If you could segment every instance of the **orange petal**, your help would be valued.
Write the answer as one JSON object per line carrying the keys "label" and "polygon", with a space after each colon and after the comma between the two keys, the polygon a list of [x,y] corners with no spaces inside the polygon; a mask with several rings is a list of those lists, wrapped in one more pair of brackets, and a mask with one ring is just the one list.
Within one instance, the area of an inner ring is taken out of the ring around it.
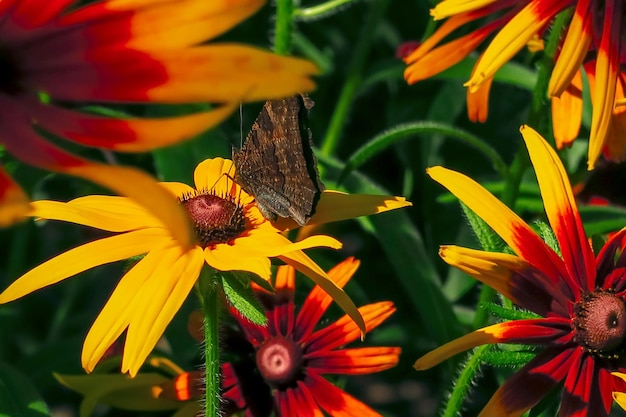
{"label": "orange petal", "polygon": [[571,21],[564,41],[550,79],[548,90],[548,97],[560,97],[568,87],[577,73],[580,78],[580,68],[587,53],[591,40],[591,25],[592,11],[590,10],[591,0],[578,0],[576,3],[576,11]]}
{"label": "orange petal", "polygon": [[488,113],[489,95],[493,79],[491,78],[486,80],[473,92],[469,89],[467,89],[467,98],[468,118],[473,122],[477,122],[484,123],[487,119]]}
{"label": "orange petal", "polygon": [[559,12],[570,3],[564,0],[559,0],[546,3],[542,0],[533,0],[510,20],[495,37],[485,51],[477,64],[473,75],[465,85],[473,92],[486,80],[493,77],[499,68],[507,62],[520,50]]}
{"label": "orange petal", "polygon": [[578,136],[582,120],[583,107],[582,88],[582,76],[580,68],[575,74],[566,90],[558,97],[556,96],[551,97],[551,103],[553,123],[553,132],[558,150],[570,145]]}
{"label": "orange petal", "polygon": [[24,219],[30,210],[29,200],[24,192],[5,171],[1,165],[0,168],[0,227],[5,227]]}
{"label": "orange petal", "polygon": [[592,170],[606,142],[606,136],[609,129],[615,100],[617,78],[619,71],[621,28],[622,2],[607,1],[604,16],[603,32],[598,51],[595,72],[595,85],[592,94],[593,111],[590,132],[588,158],[588,169]]}

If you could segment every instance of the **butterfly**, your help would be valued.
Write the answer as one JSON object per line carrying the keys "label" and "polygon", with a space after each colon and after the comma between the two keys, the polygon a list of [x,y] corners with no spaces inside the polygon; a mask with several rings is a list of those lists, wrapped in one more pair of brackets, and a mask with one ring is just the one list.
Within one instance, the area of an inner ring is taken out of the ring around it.
{"label": "butterfly", "polygon": [[240,150],[233,149],[233,161],[235,165],[235,181],[248,193],[254,196],[258,207],[265,218],[274,222],[278,217],[291,218],[301,226],[305,225],[314,213],[322,192],[325,188],[321,181],[317,167],[317,162],[312,149],[312,136],[307,124],[308,110],[313,106],[313,102],[307,95],[298,95],[283,99],[267,101],[255,121]]}

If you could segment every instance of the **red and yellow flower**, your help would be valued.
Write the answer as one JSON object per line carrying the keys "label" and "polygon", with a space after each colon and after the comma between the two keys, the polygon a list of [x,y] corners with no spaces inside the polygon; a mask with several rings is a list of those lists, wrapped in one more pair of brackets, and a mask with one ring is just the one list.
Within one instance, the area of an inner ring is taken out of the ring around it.
{"label": "red and yellow flower", "polygon": [[[238,359],[222,364],[223,412],[229,416],[244,410],[247,417],[266,417],[275,412],[277,416],[321,415],[381,417],[379,413],[325,379],[322,375],[360,375],[383,371],[397,365],[401,349],[397,347],[376,347],[342,348],[360,337],[360,330],[347,315],[327,326],[316,330],[318,324],[333,299],[318,285],[311,291],[297,313],[294,299],[295,285],[295,269],[290,266],[280,266],[277,273],[274,287],[277,291],[271,294],[259,289],[257,293],[266,310],[267,326],[254,325],[232,308],[231,313],[238,323],[239,331],[231,330],[224,335],[225,351]],[[93,404],[97,401],[129,409],[131,403],[127,401],[131,388],[138,394],[140,385],[142,394],[133,398],[132,404],[144,404],[145,409],[179,409],[178,415],[197,415],[204,392],[202,371],[184,372],[180,371],[167,382],[149,373],[134,385],[119,375],[57,376],[63,383],[85,395],[85,404]],[[386,320],[396,310],[392,302],[377,302],[359,308],[369,332]],[[327,275],[341,288],[351,279],[360,264],[356,259],[348,258],[330,270]],[[93,378],[101,378],[100,385],[93,382]]]}
{"label": "red and yellow flower", "polygon": [[[124,152],[139,152],[173,144],[192,137],[223,120],[242,101],[281,97],[314,88],[310,76],[318,71],[311,63],[293,58],[282,57],[247,46],[234,44],[204,44],[206,40],[216,37],[251,15],[263,4],[264,0],[103,0],[80,7],[72,0],[3,0],[0,4],[0,64],[2,71],[0,86],[0,145],[21,161],[41,168],[83,177],[135,199],[167,224],[174,235],[185,245],[190,245],[192,237],[186,216],[174,199],[145,174],[137,170],[88,161],[64,150],[46,139],[50,134],[80,145]],[[217,104],[213,110],[181,117],[160,119],[110,118],[69,108],[65,104],[94,102],[165,103],[209,102]],[[28,197],[0,166],[0,225],[11,224],[28,210]]]}
{"label": "red and yellow flower", "polygon": [[[452,66],[464,58],[493,33],[498,32],[479,58],[467,83],[468,116],[474,121],[483,121],[487,118],[489,92],[495,73],[524,47],[547,29],[556,15],[569,8],[575,8],[550,80],[547,96],[563,100],[553,102],[553,113],[556,125],[555,132],[559,145],[563,146],[576,137],[580,125],[582,110],[582,101],[570,99],[568,95],[580,93],[582,86],[579,70],[584,62],[584,70],[595,80],[590,89],[594,107],[591,125],[588,165],[591,170],[604,149],[611,159],[624,159],[626,146],[623,138],[618,135],[617,130],[623,130],[613,116],[617,99],[623,98],[624,83],[620,68],[624,54],[622,38],[625,32],[623,2],[619,0],[519,0],[443,0],[430,12],[436,20],[450,17],[433,35],[404,60],[408,65],[404,78],[411,84],[430,77]],[[468,23],[487,16],[493,17],[487,24],[461,37],[440,45],[449,34]]]}
{"label": "red and yellow flower", "polygon": [[558,241],[560,254],[551,248],[519,217],[480,185],[460,173],[440,167],[429,168],[429,175],[455,195],[488,224],[516,254],[492,253],[454,246],[444,246],[439,250],[443,260],[495,289],[518,305],[537,314],[542,318],[509,321],[485,327],[437,348],[416,361],[415,368],[420,370],[429,368],[458,353],[482,344],[509,343],[543,346],[537,355],[511,377],[497,390],[480,415],[519,416],[534,406],[553,388],[563,383],[560,417],[588,415],[607,416],[611,407],[613,391],[625,392],[626,385],[610,373],[626,371],[626,305],[625,264],[626,228],[613,236],[595,257],[584,230],[566,172],[556,153],[540,135],[525,125],[521,130],[536,173],[548,220]]}
{"label": "red and yellow flower", "polygon": [[[124,275],[87,335],[82,354],[82,364],[87,371],[91,371],[116,339],[127,330],[121,371],[135,375],[192,288],[205,264],[218,271],[245,271],[253,273],[265,280],[270,280],[270,258],[277,258],[299,270],[319,285],[365,330],[364,322],[352,301],[303,250],[315,247],[341,248],[341,243],[329,236],[315,235],[293,243],[282,234],[287,228],[268,221],[262,216],[253,198],[231,180],[236,171],[231,160],[216,158],[200,163],[194,172],[195,188],[182,183],[159,183],[162,188],[179,199],[193,222],[197,243],[190,249],[183,247],[158,218],[129,198],[113,196],[86,196],[64,203],[52,201],[34,201],[30,216],[42,219],[60,220],[84,225],[110,232],[114,235],[79,246],[55,257],[24,274],[0,294],[0,303],[7,303],[39,289],[56,283],[93,267],[141,255],[146,255]],[[367,195],[351,195],[326,190],[321,197],[314,215],[307,225],[313,225],[378,213],[410,205],[404,198]]]}

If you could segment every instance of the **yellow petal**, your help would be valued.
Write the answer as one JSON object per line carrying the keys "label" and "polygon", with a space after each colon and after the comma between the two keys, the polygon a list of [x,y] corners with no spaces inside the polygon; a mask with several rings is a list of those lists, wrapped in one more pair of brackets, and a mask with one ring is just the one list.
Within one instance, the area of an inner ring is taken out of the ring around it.
{"label": "yellow petal", "polygon": [[228,103],[282,98],[298,92],[309,92],[316,86],[310,78],[319,72],[311,62],[296,58],[275,55],[269,52],[243,45],[221,43],[180,50],[162,50],[151,55],[165,66],[168,80],[160,85],[156,86],[147,92],[149,100],[164,103],[212,102]]}
{"label": "yellow petal", "polygon": [[211,158],[203,161],[197,166],[194,172],[194,182],[197,190],[210,190],[214,191],[216,195],[228,195],[233,186],[235,171],[234,165],[231,160],[220,158]]}
{"label": "yellow petal", "polygon": [[[518,13],[502,28],[489,45],[476,65],[474,72],[469,81],[465,84],[471,92],[475,92],[484,81],[493,77],[499,68],[507,62],[532,39],[535,34],[540,31],[555,14],[561,10],[553,5],[544,5],[540,6],[545,9],[543,12],[543,17],[538,16],[537,7],[538,1],[532,1]],[[552,12],[550,6],[555,10]]]}
{"label": "yellow petal", "polygon": [[[412,206],[412,203],[407,201],[404,197],[399,197],[379,195],[353,194],[348,194],[336,191],[325,190],[322,194],[315,213],[307,224],[309,226],[317,225],[380,213],[404,207]],[[291,229],[299,227],[293,220],[279,218],[275,225],[282,230]]]}
{"label": "yellow petal", "polygon": [[163,231],[149,229],[136,231],[94,241],[75,248],[63,253],[36,267],[20,277],[7,288],[0,296],[0,303],[6,303],[21,297],[42,288],[56,283],[93,267],[139,255],[148,252],[158,241],[163,239]]}
{"label": "yellow petal", "polygon": [[133,0],[110,0],[105,3],[105,7],[110,10],[129,10],[134,12],[131,22],[129,48],[133,48],[146,51],[168,49],[174,49],[200,43],[216,36],[228,30],[255,12],[264,4],[264,0],[213,0],[209,1],[199,0],[160,0],[149,3],[145,1]]}
{"label": "yellow petal", "polygon": [[550,79],[548,90],[548,97],[558,97],[562,95],[565,90],[569,86],[577,72],[579,71],[591,43],[591,21],[592,13],[589,9],[592,2],[588,1],[578,1],[576,11],[571,21],[564,41]]}
{"label": "yellow petal", "polygon": [[142,298],[141,288],[149,278],[154,273],[171,251],[167,249],[159,249],[151,251],[123,276],[87,334],[82,350],[81,361],[83,368],[88,372],[92,371],[109,348],[128,326],[131,314],[137,305],[137,299]]}
{"label": "yellow petal", "polygon": [[221,245],[217,245],[215,249],[206,248],[204,253],[205,259],[208,265],[218,270],[225,271],[246,271],[254,273],[263,279],[269,281],[271,277],[270,260],[266,257],[261,257],[247,256],[247,254],[236,246],[231,246],[225,244]]}
{"label": "yellow petal", "polygon": [[[618,34],[617,39],[612,39],[611,27],[620,26],[621,17],[611,16],[606,13],[602,37],[598,51],[595,72],[595,84],[591,92],[593,109],[589,140],[588,159],[588,170],[593,169],[599,157],[606,142],[606,136],[609,130],[613,111],[619,67],[620,52],[619,51],[620,35]],[[613,22],[612,19],[618,19],[618,22]]]}
{"label": "yellow petal", "polygon": [[562,278],[569,282],[571,288],[577,288],[582,285],[584,290],[593,291],[595,284],[596,269],[594,256],[582,224],[567,173],[557,154],[547,142],[534,130],[527,126],[522,126],[520,130],[525,141],[536,174],[547,216],[550,224],[558,240],[561,254],[569,273]]}
{"label": "yellow petal", "polygon": [[329,236],[323,235],[318,235],[312,236],[297,242],[292,242],[282,235],[274,232],[260,232],[253,229],[247,237],[235,239],[234,246],[241,250],[243,254],[248,253],[252,256],[271,257],[275,257],[283,254],[289,252],[317,247],[327,247],[339,250],[342,246],[341,242]]}
{"label": "yellow petal", "polygon": [[495,290],[511,300],[516,300],[516,297],[511,293],[510,276],[511,271],[520,271],[528,267],[528,263],[516,256],[502,253],[494,253],[454,246],[442,246],[439,251],[439,254],[444,261],[450,265],[455,267],[477,279]]}
{"label": "yellow petal", "polygon": [[[617,404],[625,410],[626,410],[626,393],[620,392],[615,390],[612,394],[613,398]],[[621,373],[617,372],[613,372],[612,375],[626,381],[626,374]]]}
{"label": "yellow petal", "polygon": [[485,7],[495,2],[497,0],[444,0],[437,4],[430,12],[431,16],[433,16],[434,20],[439,20],[451,16]]}
{"label": "yellow petal", "polygon": [[129,152],[143,152],[176,144],[194,137],[223,121],[239,106],[240,102],[233,102],[226,105],[215,108],[210,111],[184,116],[162,119],[132,119],[124,120],[128,128],[133,131],[136,137],[132,141],[124,142],[118,142],[114,147],[115,151]]}
{"label": "yellow petal", "polygon": [[180,199],[184,196],[193,196],[196,192],[194,188],[184,183],[178,182],[160,182],[159,185],[164,188],[174,196]]}
{"label": "yellow petal", "polygon": [[486,222],[513,250],[517,254],[532,265],[550,276],[558,276],[567,274],[563,262],[530,227],[514,212],[476,182],[462,174],[442,167],[432,167],[427,170],[428,175],[441,184]]}
{"label": "yellow petal", "polygon": [[361,330],[362,338],[365,336],[366,328],[364,321],[356,306],[349,296],[311,259],[301,251],[295,251],[283,255],[278,258],[283,261],[308,277],[330,295],[343,311],[348,314]]}
{"label": "yellow petal", "polygon": [[177,200],[166,190],[159,186],[155,180],[141,171],[132,168],[85,162],[81,165],[74,165],[58,168],[64,172],[82,177],[105,186],[118,193],[129,196],[145,207],[165,224],[172,234],[185,249],[191,247],[194,238],[189,217]]}
{"label": "yellow petal", "polygon": [[33,202],[31,215],[43,219],[64,221],[83,225],[113,232],[125,232],[139,229],[152,228],[162,229],[161,233],[165,233],[164,225],[160,220],[153,216],[142,207],[132,200],[126,197],[106,196],[93,195],[79,198],[66,203],[44,200]]}
{"label": "yellow petal", "polygon": [[134,377],[163,334],[166,328],[189,294],[199,275],[204,262],[203,250],[197,248],[183,253],[177,252],[178,258],[173,264],[168,262],[170,267],[166,264],[161,265],[144,285],[141,289],[141,297],[137,301],[137,305],[130,317],[122,364],[122,372],[127,372]]}
{"label": "yellow petal", "polygon": [[502,327],[502,323],[480,329],[447,343],[431,351],[417,360],[413,366],[416,370],[425,370],[430,368],[457,354],[483,344],[489,344],[497,342],[499,333],[498,329]]}

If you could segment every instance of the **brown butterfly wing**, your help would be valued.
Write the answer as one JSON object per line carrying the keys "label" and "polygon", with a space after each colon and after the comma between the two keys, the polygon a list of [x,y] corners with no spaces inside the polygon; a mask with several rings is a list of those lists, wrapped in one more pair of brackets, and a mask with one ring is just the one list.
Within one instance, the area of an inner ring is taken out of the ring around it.
{"label": "brown butterfly wing", "polygon": [[266,102],[247,137],[242,149],[233,151],[233,158],[236,168],[236,179],[247,192],[255,196],[257,203],[265,217],[274,221],[277,215],[283,217],[291,217],[300,225],[305,225],[314,212],[324,186],[321,181],[317,169],[317,162],[312,150],[311,134],[307,124],[307,113],[313,102],[307,97],[298,95],[290,98]]}

